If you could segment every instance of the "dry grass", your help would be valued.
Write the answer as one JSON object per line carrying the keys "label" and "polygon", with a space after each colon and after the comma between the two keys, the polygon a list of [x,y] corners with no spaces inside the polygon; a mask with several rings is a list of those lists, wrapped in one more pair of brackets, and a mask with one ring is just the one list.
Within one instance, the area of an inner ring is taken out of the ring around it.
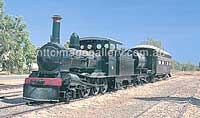
{"label": "dry grass", "polygon": [[[68,117],[73,118],[92,118],[96,117],[101,118],[128,118],[132,116],[132,117],[136,115],[148,107],[153,102],[145,102],[141,100],[134,99],[132,98],[139,97],[147,97],[164,95],[168,95],[172,90],[176,89],[177,85],[177,83],[182,85],[190,82],[193,81],[191,84],[193,86],[195,82],[199,79],[195,77],[199,75],[200,75],[200,73],[198,72],[179,72],[175,74],[176,78],[174,79],[147,84],[143,86],[140,86],[136,88],[135,87],[124,90],[119,91],[108,94],[103,95],[99,95],[82,101],[79,101],[65,105],[57,106],[53,108],[47,109],[42,110],[21,116],[23,118],[54,118],[52,117],[64,118]],[[173,102],[163,102],[157,106],[153,109],[153,112],[150,111],[147,113],[145,118],[149,118],[152,114],[152,118],[157,117],[157,118],[166,117],[172,118],[177,115],[180,109],[180,108],[184,105],[179,103]],[[191,86],[185,86],[181,92],[176,94],[181,97],[186,97],[181,94],[191,93],[186,91],[189,90]],[[197,111],[200,111],[200,109],[196,108]],[[182,92],[184,90],[187,92]],[[151,115],[148,113],[152,113]],[[192,76],[190,75],[193,74]]]}
{"label": "dry grass", "polygon": [[14,79],[10,80],[0,80],[0,84],[8,85],[12,85],[23,84],[24,83],[24,79]]}
{"label": "dry grass", "polygon": [[175,71],[177,72],[172,72],[172,75],[181,76],[200,76],[200,71]]}

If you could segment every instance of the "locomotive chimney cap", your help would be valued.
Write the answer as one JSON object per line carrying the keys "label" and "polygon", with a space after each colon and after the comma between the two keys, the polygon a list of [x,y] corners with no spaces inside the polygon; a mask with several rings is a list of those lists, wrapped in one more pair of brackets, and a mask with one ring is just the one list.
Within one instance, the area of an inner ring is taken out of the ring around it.
{"label": "locomotive chimney cap", "polygon": [[54,22],[61,22],[59,21],[63,18],[59,15],[55,15],[52,17]]}

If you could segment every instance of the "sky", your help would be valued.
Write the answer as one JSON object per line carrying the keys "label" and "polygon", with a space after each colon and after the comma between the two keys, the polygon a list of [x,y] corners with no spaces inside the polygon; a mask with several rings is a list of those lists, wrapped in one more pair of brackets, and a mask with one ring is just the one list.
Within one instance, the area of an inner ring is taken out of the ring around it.
{"label": "sky", "polygon": [[135,46],[148,38],[153,38],[162,41],[163,47],[166,50],[171,53],[174,59],[180,62],[191,62],[195,64],[198,64],[200,60],[200,9],[200,0],[5,0],[5,13],[15,16],[22,16],[24,21],[27,25],[27,29],[29,32],[31,42],[37,46],[41,46],[47,42],[48,42],[51,34],[52,26],[52,22],[51,17],[54,15],[61,15],[63,19],[61,23],[61,42],[63,43],[67,41],[72,33],[75,32],[81,37],[90,36],[96,36],[114,38],[112,39],[118,40],[124,43],[124,47],[130,48]]}

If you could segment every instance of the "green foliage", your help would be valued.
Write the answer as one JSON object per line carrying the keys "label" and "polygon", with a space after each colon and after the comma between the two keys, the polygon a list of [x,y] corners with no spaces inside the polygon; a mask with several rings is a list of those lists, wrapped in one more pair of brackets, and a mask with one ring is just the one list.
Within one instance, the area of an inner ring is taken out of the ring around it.
{"label": "green foliage", "polygon": [[0,18],[2,18],[3,14],[3,9],[4,1],[2,0],[0,0]]}
{"label": "green foliage", "polygon": [[142,42],[141,44],[144,45],[150,45],[160,48],[162,48],[162,44],[161,41],[151,38],[148,38],[148,39]]}
{"label": "green foliage", "polygon": [[174,61],[172,66],[173,70],[184,71],[194,71],[198,70],[198,67],[195,65],[191,63],[181,63]]}
{"label": "green foliage", "polygon": [[[191,63],[180,63],[175,61],[174,60],[172,64],[172,68],[173,70],[184,71],[191,71],[200,70],[200,64],[199,62],[199,67]],[[159,48],[162,48],[162,44],[161,41],[150,38],[148,38],[148,39],[142,42],[141,44],[144,45],[152,45]]]}
{"label": "green foliage", "polygon": [[[2,14],[2,16],[0,19],[0,45],[1,43],[0,50],[0,61],[3,67],[3,69],[12,73],[16,71],[18,72],[16,73],[23,73],[23,68],[26,67],[28,69],[32,68],[30,67],[33,62],[36,58],[36,55],[35,46],[31,44],[30,40],[29,39],[29,35],[27,31],[26,30],[26,24],[23,22],[21,17],[15,17],[7,15]],[[3,9],[3,4],[2,0],[0,0],[0,10]]]}
{"label": "green foliage", "polygon": [[199,70],[200,68],[200,61],[199,63]]}

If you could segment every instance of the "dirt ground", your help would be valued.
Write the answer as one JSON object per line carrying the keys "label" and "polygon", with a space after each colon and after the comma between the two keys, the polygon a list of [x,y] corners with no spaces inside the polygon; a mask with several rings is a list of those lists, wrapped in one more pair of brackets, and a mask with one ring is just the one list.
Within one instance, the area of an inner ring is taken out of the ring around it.
{"label": "dirt ground", "polygon": [[0,85],[10,85],[23,84],[26,77],[28,77],[28,75],[0,75]]}
{"label": "dirt ground", "polygon": [[54,107],[33,112],[18,116],[15,118],[55,118],[53,117],[62,118],[121,118],[200,118],[200,72],[177,72],[173,74],[174,78],[167,80],[160,81],[155,83],[151,83],[136,87],[132,87],[125,90],[120,90],[116,92],[113,92],[102,95],[94,96],[84,100],[73,102],[69,104],[66,104]]}
{"label": "dirt ground", "polygon": [[12,80],[0,80],[0,85],[6,85],[4,84],[9,85],[23,84],[24,82],[24,80],[20,79],[14,79]]}

